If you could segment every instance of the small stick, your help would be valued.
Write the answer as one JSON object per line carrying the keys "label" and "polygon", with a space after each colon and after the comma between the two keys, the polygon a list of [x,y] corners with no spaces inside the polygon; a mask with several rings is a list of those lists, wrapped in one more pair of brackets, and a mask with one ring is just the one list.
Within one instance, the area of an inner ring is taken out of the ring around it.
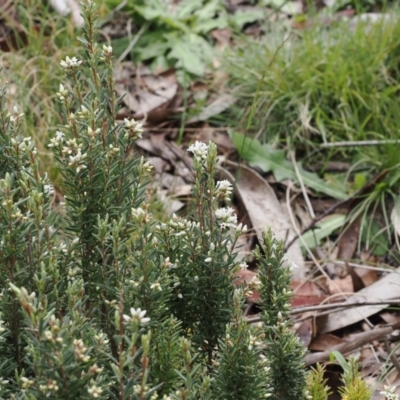
{"label": "small stick", "polygon": [[342,147],[369,146],[382,145],[393,144],[400,144],[400,140],[396,140],[394,139],[392,140],[372,140],[358,141],[336,142],[328,143],[324,143],[319,146],[322,148]]}
{"label": "small stick", "polygon": [[[312,306],[300,307],[292,309],[290,313],[292,315],[298,314],[306,312],[325,310],[329,310],[332,312],[337,312],[344,308],[368,306],[395,305],[400,304],[400,299],[389,300],[370,302],[345,303],[327,304],[318,305]],[[253,315],[247,317],[247,323],[255,323],[260,321],[261,319],[259,315]],[[313,316],[311,315],[306,318],[317,317],[321,315],[326,315],[321,313]]]}
{"label": "small stick", "polygon": [[297,314],[305,312],[314,311],[325,310],[329,310],[337,308],[349,308],[354,307],[369,306],[392,305],[396,305],[400,304],[400,299],[396,299],[392,300],[388,300],[363,302],[344,303],[330,304],[325,304],[313,306],[309,306],[296,308],[292,309],[291,314]]}
{"label": "small stick", "polygon": [[301,175],[298,166],[293,150],[290,153],[291,160],[295,170],[298,180],[299,181],[303,196],[310,214],[310,215],[313,220],[315,219],[315,214],[310,200],[308,195]]}
{"label": "small stick", "polygon": [[366,331],[361,334],[353,341],[344,343],[334,346],[329,350],[321,352],[306,355],[306,367],[314,364],[320,362],[328,361],[331,353],[335,350],[343,354],[349,353],[363,346],[376,340],[380,339],[393,332],[393,326],[388,326],[386,327],[380,328],[370,331]]}

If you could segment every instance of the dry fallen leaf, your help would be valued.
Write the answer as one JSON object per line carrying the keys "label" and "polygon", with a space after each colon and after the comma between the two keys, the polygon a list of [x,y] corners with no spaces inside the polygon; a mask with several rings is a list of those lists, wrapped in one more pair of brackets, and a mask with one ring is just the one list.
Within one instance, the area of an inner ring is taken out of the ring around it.
{"label": "dry fallen leaf", "polygon": [[[396,299],[400,297],[400,267],[394,272],[390,273],[374,283],[351,296],[344,303],[361,303],[365,301],[383,301]],[[358,322],[365,318],[367,318],[387,307],[384,303],[380,305],[364,306],[350,308],[331,313],[328,317],[326,324],[323,328],[321,332],[330,332]]]}
{"label": "dry fallen leaf", "polygon": [[213,101],[202,110],[199,114],[189,119],[186,123],[189,124],[201,121],[205,121],[212,117],[221,113],[230,107],[236,102],[237,98],[236,98],[230,94],[222,94]]}
{"label": "dry fallen leaf", "polygon": [[313,339],[309,346],[308,345],[309,350],[316,351],[325,351],[330,349],[334,346],[336,346],[343,343],[345,341],[344,340],[334,335],[327,333],[322,333],[324,334],[320,334],[314,339]]}
{"label": "dry fallen leaf", "polygon": [[[253,228],[257,235],[259,241],[262,242],[262,231],[270,227],[279,240],[290,241],[295,235],[290,223],[274,191],[261,175],[249,167],[225,160],[224,166],[234,167],[236,179],[233,183],[236,194],[246,210],[251,221]],[[293,270],[293,278],[299,280],[305,276],[304,260],[298,243],[296,242],[291,246],[286,254],[287,264],[295,263],[298,267]],[[226,179],[231,179],[232,174],[227,174],[225,169]],[[223,167],[220,172],[223,173]]]}
{"label": "dry fallen leaf", "polygon": [[302,307],[316,305],[320,304],[327,296],[314,282],[308,281],[303,282],[301,281],[293,280],[291,284],[292,290],[293,290],[292,307]]}
{"label": "dry fallen leaf", "polygon": [[115,66],[114,71],[116,78],[116,91],[119,96],[126,94],[123,101],[129,109],[133,111],[135,119],[139,119],[145,117],[149,120],[165,120],[171,112],[168,107],[173,101],[177,94],[178,86],[175,74],[173,70],[167,71],[163,74],[155,75],[148,68],[144,67],[136,69],[131,62],[125,62]]}

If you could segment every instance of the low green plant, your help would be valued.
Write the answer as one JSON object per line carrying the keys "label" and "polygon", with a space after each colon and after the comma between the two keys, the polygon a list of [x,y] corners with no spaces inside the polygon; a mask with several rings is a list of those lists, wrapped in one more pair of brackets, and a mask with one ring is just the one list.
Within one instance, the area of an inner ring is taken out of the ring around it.
{"label": "low green plant", "polygon": [[63,58],[70,52],[75,52],[78,47],[74,30],[69,18],[55,13],[46,2],[17,0],[12,2],[12,6],[19,20],[15,27],[12,21],[6,20],[6,25],[12,27],[18,44],[16,48],[11,47],[10,51],[0,53],[1,74],[3,82],[8,82],[7,106],[11,110],[16,104],[20,112],[24,112],[24,118],[21,122],[26,135],[33,138],[42,162],[41,164],[42,172],[47,171],[54,183],[59,179],[57,169],[53,168],[54,162],[52,155],[46,147],[49,135],[54,133],[53,128],[62,122],[58,113],[54,112],[54,101],[59,83],[63,76],[63,72],[59,67],[59,60]]}
{"label": "low green plant", "polygon": [[[358,242],[376,254],[383,255],[389,251],[393,230],[389,215],[399,196],[398,145],[391,143],[372,146],[358,146],[357,140],[399,140],[400,104],[397,96],[399,77],[398,57],[400,46],[399,36],[398,11],[392,10],[391,17],[375,23],[351,25],[348,21],[327,28],[316,25],[284,40],[284,34],[277,29],[250,45],[247,41],[237,47],[229,61],[227,68],[232,78],[232,84],[238,87],[238,101],[233,111],[243,121],[234,127],[233,139],[242,157],[266,172],[273,172],[278,179],[287,178],[297,181],[301,178],[306,187],[338,199],[347,197],[366,185],[365,190],[348,218],[349,223],[359,217],[364,219]],[[326,168],[329,161],[349,162],[352,166],[346,173],[327,173]],[[356,142],[353,146],[321,149],[321,143]],[[313,174],[300,167],[319,166],[317,172],[322,181]],[[370,244],[382,238],[387,245],[378,247]],[[287,154],[295,154],[298,163],[296,172],[293,159],[289,160]],[[379,221],[377,229],[372,226],[373,222]],[[250,145],[254,139],[253,152]],[[240,134],[240,128],[246,133]]]}
{"label": "low green plant", "polygon": [[256,259],[259,263],[260,294],[263,310],[261,317],[264,324],[265,340],[266,347],[264,353],[270,364],[270,373],[273,390],[272,399],[302,400],[308,398],[305,389],[305,367],[304,360],[305,350],[303,345],[299,342],[299,338],[294,332],[290,330],[291,322],[289,315],[292,293],[290,289],[291,274],[290,267],[283,267],[284,255],[284,244],[273,239],[272,231],[263,233],[263,254],[260,249],[256,249],[254,253]]}
{"label": "low green plant", "polygon": [[[319,26],[300,32],[298,38],[292,37],[285,41],[284,34],[277,29],[262,38],[237,44],[227,67],[232,77],[232,83],[240,87],[238,109],[243,119],[243,127],[248,120],[250,109],[255,93],[259,92],[255,115],[251,129],[265,141],[276,141],[285,142],[288,138],[297,150],[299,145],[314,149],[316,144],[332,141],[397,138],[399,119],[397,94],[399,71],[397,61],[400,45],[398,33],[397,13],[393,11],[393,17],[372,25],[358,24],[353,32],[345,23],[329,29]],[[371,157],[372,162],[378,161]]]}
{"label": "low green plant", "polygon": [[307,385],[309,393],[313,400],[328,400],[328,396],[332,393],[327,385],[327,379],[324,378],[325,368],[321,364],[317,364],[315,369],[313,367],[307,376]]}
{"label": "low green plant", "polygon": [[[190,76],[204,76],[206,69],[210,67],[216,55],[209,36],[210,32],[216,29],[224,29],[230,27],[241,29],[244,24],[255,21],[261,17],[260,12],[250,10],[237,12],[233,16],[229,13],[221,0],[183,0],[176,4],[169,4],[161,0],[145,1],[133,1],[129,0],[125,8],[127,12],[131,13],[136,24],[147,29],[141,29],[139,34],[132,39],[126,38],[119,39],[113,42],[117,54],[125,51],[131,40],[137,40],[137,45],[132,49],[131,54],[135,63],[144,62],[150,63],[155,68],[165,68],[176,67],[180,73],[184,73]],[[109,0],[110,6],[117,6],[119,2]]]}
{"label": "low green plant", "polygon": [[[215,183],[217,153],[215,144],[194,143],[188,150],[194,154],[194,203],[188,219],[175,217],[163,224],[151,216],[146,199],[146,185],[152,167],[142,159],[131,158],[130,149],[143,132],[141,125],[133,120],[116,121],[120,99],[115,96],[111,46],[101,48],[95,42],[96,14],[94,2],[88,1],[84,6],[85,28],[81,39],[85,56],[68,57],[60,63],[67,77],[59,86],[56,109],[64,122],[49,143],[63,179],[60,184],[65,200],[57,209],[52,206],[53,187],[47,174],[41,174],[38,152],[32,139],[23,135],[24,115],[15,106],[11,113],[6,110],[6,87],[1,89],[0,140],[0,251],[1,321],[0,362],[1,392],[4,398],[27,399],[113,398],[118,399],[201,399],[224,398],[248,399],[254,393],[257,399],[269,394],[268,370],[260,348],[253,340],[260,331],[247,325],[241,316],[243,292],[232,284],[238,267],[233,250],[240,235],[246,228],[238,223],[232,208],[220,206],[231,196],[232,186],[226,181]],[[245,358],[231,359],[231,350]]]}
{"label": "low green plant", "polygon": [[344,386],[338,389],[342,397],[342,400],[369,400],[372,394],[372,390],[368,386],[362,378],[358,368],[358,363],[354,358],[350,357],[348,361],[347,366],[343,374],[343,382]]}

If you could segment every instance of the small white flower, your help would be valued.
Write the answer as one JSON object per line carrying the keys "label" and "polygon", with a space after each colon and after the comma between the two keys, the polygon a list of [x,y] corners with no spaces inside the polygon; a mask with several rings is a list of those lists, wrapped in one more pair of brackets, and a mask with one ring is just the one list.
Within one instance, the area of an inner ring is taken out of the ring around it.
{"label": "small white flower", "polygon": [[150,287],[150,289],[154,289],[159,291],[163,291],[162,290],[160,283],[156,282],[158,283],[153,283]]}
{"label": "small white flower", "polygon": [[293,271],[299,269],[298,265],[297,265],[293,262],[292,262],[290,267],[290,271]]}
{"label": "small white flower", "polygon": [[25,377],[21,377],[22,388],[25,389],[29,388],[35,384],[34,380],[31,380]]}
{"label": "small white flower", "polygon": [[93,385],[87,390],[90,395],[94,398],[99,398],[101,395],[103,391],[103,389],[95,385]]}
{"label": "small white flower", "polygon": [[220,208],[215,211],[215,214],[216,218],[220,224],[221,228],[230,228],[228,227],[236,228],[237,219],[236,215],[233,214],[234,212],[233,208],[229,207],[227,208]]}
{"label": "small white flower", "polygon": [[103,57],[108,57],[112,56],[113,52],[113,50],[112,46],[108,46],[104,44],[103,43],[103,48],[102,53]]}
{"label": "small white flower", "polygon": [[239,234],[246,233],[248,229],[247,226],[248,225],[244,225],[241,223],[236,227],[235,232],[237,234]]}
{"label": "small white flower", "polygon": [[183,295],[180,293],[176,296],[181,299],[183,298]]}
{"label": "small white flower", "polygon": [[232,217],[233,212],[234,212],[233,208],[229,207],[225,208],[220,208],[215,211],[216,218],[220,220],[225,220]]}
{"label": "small white flower", "polygon": [[242,270],[246,270],[248,268],[248,264],[244,262],[243,262],[239,264],[240,269]]}
{"label": "small white flower", "polygon": [[56,131],[55,139],[60,142],[61,141],[63,141],[65,137],[64,133],[60,132],[61,131]]}
{"label": "small white flower", "polygon": [[65,100],[65,96],[69,95],[68,94],[68,90],[66,89],[65,88],[63,84],[60,84],[59,87],[59,92],[57,92],[57,95],[60,100],[63,101]]}
{"label": "small white flower", "polygon": [[80,164],[82,165],[79,165],[76,169],[76,173],[78,173],[82,170],[86,169],[87,168],[86,165]]}
{"label": "small white flower", "polygon": [[136,308],[138,309],[132,308],[130,308],[130,313],[132,318],[137,320],[139,324],[140,324],[144,325],[150,321],[150,318],[146,317],[143,316],[145,316],[147,311],[145,310],[141,310],[141,308]]}
{"label": "small white flower", "polygon": [[143,125],[132,118],[133,119],[129,120],[126,118],[124,118],[124,123],[126,131],[127,130],[134,135],[133,137],[134,139],[143,137],[142,136],[143,131],[144,133]]}
{"label": "small white flower", "polygon": [[0,379],[0,388],[2,385],[6,385],[9,381],[10,380],[5,380],[1,378]]}
{"label": "small white flower", "polygon": [[381,395],[385,396],[385,400],[399,400],[399,397],[397,393],[396,395],[396,386],[391,386],[393,387],[388,386],[384,386],[384,391],[381,391],[380,394],[383,394]]}
{"label": "small white flower", "polygon": [[49,184],[45,184],[44,187],[44,191],[47,196],[51,197],[54,193],[54,188],[52,184],[50,182]]}
{"label": "small white flower", "polygon": [[80,149],[79,148],[75,156],[69,156],[69,166],[71,166],[78,163],[85,158],[86,158],[87,154],[85,153],[82,154]]}
{"label": "small white flower", "polygon": [[66,59],[61,61],[60,64],[62,68],[67,69],[72,69],[78,67],[82,64],[82,61],[77,59],[78,58],[74,57],[71,58],[67,56]]}
{"label": "small white flower", "polygon": [[227,180],[221,180],[223,181],[218,181],[216,186],[216,190],[231,190],[232,188],[232,184]]}
{"label": "small white flower", "polygon": [[228,180],[224,180],[222,181],[218,181],[216,186],[215,193],[218,198],[229,199],[230,196],[233,190],[232,185]]}
{"label": "small white flower", "polygon": [[213,258],[209,257],[204,260],[207,264],[208,263],[212,261],[212,259]]}
{"label": "small white flower", "polygon": [[205,159],[207,156],[208,146],[205,144],[199,141],[196,141],[195,144],[190,145],[187,151],[191,152],[196,156],[200,158]]}

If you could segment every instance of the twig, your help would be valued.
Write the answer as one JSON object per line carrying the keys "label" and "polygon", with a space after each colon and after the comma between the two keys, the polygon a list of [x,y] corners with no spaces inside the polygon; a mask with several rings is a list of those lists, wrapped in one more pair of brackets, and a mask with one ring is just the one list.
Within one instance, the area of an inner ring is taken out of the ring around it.
{"label": "twig", "polygon": [[290,153],[291,160],[295,170],[298,180],[299,181],[303,196],[309,211],[310,215],[312,219],[315,219],[315,214],[308,195],[300,172],[298,166],[293,150]]}
{"label": "twig", "polygon": [[391,325],[386,327],[380,328],[370,331],[366,331],[361,334],[353,341],[344,343],[334,346],[329,350],[321,352],[310,354],[306,356],[306,367],[314,364],[320,362],[328,361],[333,350],[338,351],[343,354],[347,354],[363,346],[376,340],[380,339],[393,332],[394,329]]}
{"label": "twig", "polygon": [[328,260],[326,261],[331,261],[339,265],[347,265],[350,267],[363,269],[370,270],[378,272],[391,273],[399,273],[394,267],[383,268],[375,266],[371,266],[362,264],[358,264],[353,262],[347,262],[340,260],[334,259],[332,260]]}
{"label": "twig", "polygon": [[356,141],[336,142],[328,143],[324,143],[319,146],[322,148],[342,147],[369,146],[382,145],[393,144],[400,144],[400,140],[396,140],[394,139],[392,140],[372,140]]}
{"label": "twig", "polygon": [[[152,132],[166,132],[164,131],[171,132],[177,132],[181,129],[180,128],[168,127],[166,128],[158,127],[154,128],[152,127],[147,129]],[[198,132],[202,130],[203,129],[205,129],[201,127],[193,128],[185,127],[185,131],[190,132]],[[220,131],[225,132],[230,128],[226,127],[213,127],[209,130],[216,131]]]}
{"label": "twig", "polygon": [[128,54],[129,54],[140,38],[144,31],[148,28],[149,24],[150,23],[146,23],[142,25],[142,26],[135,36],[130,42],[126,49],[125,50],[120,56],[118,59],[118,63],[119,62],[123,61]]}
{"label": "twig", "polygon": [[[294,308],[290,311],[291,315],[301,314],[302,313],[315,311],[328,310],[332,313],[333,312],[337,312],[344,308],[358,307],[367,306],[395,305],[400,305],[400,299],[395,299],[393,300],[377,301],[350,303],[325,304],[319,305]],[[261,319],[259,315],[253,316],[247,316],[247,323],[255,323],[260,321]],[[316,317],[323,315],[325,315],[325,312],[320,314],[312,315],[307,316],[307,318]]]}
{"label": "twig", "polygon": [[371,301],[352,303],[325,304],[313,306],[301,307],[292,309],[291,314],[297,314],[305,312],[324,310],[331,310],[337,308],[349,308],[353,307],[387,305],[400,305],[400,299],[395,299],[393,300],[375,301]]}

